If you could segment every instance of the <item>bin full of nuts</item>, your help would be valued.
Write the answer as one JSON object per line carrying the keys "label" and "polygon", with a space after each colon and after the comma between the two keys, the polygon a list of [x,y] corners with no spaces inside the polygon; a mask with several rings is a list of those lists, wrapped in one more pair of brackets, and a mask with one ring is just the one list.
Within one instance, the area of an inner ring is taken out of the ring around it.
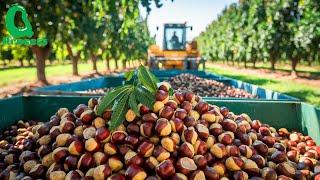
{"label": "bin full of nuts", "polygon": [[48,122],[38,123],[33,121],[27,122],[19,122],[5,130],[0,137],[0,179],[17,179],[30,180],[34,179],[67,180],[83,179],[87,180],[120,179],[150,180],[157,179],[195,179],[199,180],[232,179],[238,180],[255,179],[281,180],[294,179],[320,179],[320,149],[310,137],[297,132],[290,132],[285,128],[277,129],[259,120],[252,119],[246,114],[235,114],[226,107],[219,107],[202,101],[201,97],[189,92],[177,92],[169,97],[169,87],[165,83],[157,91],[154,96],[155,102],[151,108],[143,104],[138,105],[139,116],[130,108],[126,113],[124,122],[112,131],[107,125],[115,111],[106,108],[101,116],[96,115],[96,107],[101,103],[101,99],[91,98],[87,104],[80,104],[74,109],[61,108],[52,116]]}

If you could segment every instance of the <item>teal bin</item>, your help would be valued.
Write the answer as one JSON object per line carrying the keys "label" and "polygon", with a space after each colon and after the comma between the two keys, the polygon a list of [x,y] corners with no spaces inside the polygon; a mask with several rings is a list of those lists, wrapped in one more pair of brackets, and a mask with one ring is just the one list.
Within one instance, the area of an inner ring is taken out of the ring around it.
{"label": "teal bin", "polygon": [[[209,103],[221,106],[226,106],[233,112],[237,114],[246,113],[253,119],[258,119],[264,123],[270,124],[276,128],[280,128],[284,127],[290,130],[296,130],[309,135],[320,145],[320,109],[314,107],[308,104],[296,101],[275,101],[271,100],[265,101],[260,100],[226,99],[203,98]],[[55,96],[17,96],[0,101],[0,129],[3,129],[16,122],[19,120],[27,120],[48,121],[50,117],[61,107],[66,107],[72,110],[80,103],[86,103],[90,97]]]}
{"label": "teal bin", "polygon": [[[184,70],[185,71],[177,70],[154,70],[153,73],[160,81],[164,81],[168,80],[172,77],[176,76],[182,73],[187,73],[195,75],[203,78],[215,80],[234,87],[237,88],[242,89],[254,95],[258,95],[259,99],[265,100],[294,101],[300,101],[299,99],[277,92],[261,88],[255,85],[218,75],[212,73],[208,73],[204,71],[200,71]],[[114,87],[125,84],[125,79],[122,73],[117,76],[109,76],[84,80],[77,82],[62,84],[60,85],[48,86],[35,89],[35,93],[41,94],[54,95],[74,95],[78,96],[93,95],[91,94],[83,93],[80,91],[86,91],[92,89],[96,89]]]}

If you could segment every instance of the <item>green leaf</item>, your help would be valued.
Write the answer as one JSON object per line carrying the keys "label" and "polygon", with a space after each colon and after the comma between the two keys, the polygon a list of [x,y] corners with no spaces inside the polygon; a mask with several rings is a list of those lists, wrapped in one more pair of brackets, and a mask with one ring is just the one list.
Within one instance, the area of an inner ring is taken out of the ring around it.
{"label": "green leaf", "polygon": [[135,72],[132,70],[133,71],[129,71],[124,73],[124,77],[126,78],[126,81],[130,81],[134,75]]}
{"label": "green leaf", "polygon": [[105,95],[107,96],[104,96],[97,107],[97,115],[100,115],[100,117],[105,110],[105,109],[110,108],[112,107],[112,103],[117,99],[119,99],[120,96],[127,91],[133,88],[133,85],[127,85],[125,86],[124,86],[116,88],[110,92]]}
{"label": "green leaf", "polygon": [[169,96],[173,96],[174,92],[173,88],[170,88],[169,91]]}
{"label": "green leaf", "polygon": [[145,105],[149,107],[150,108],[152,108],[153,104],[155,100],[154,95],[150,92],[144,88],[143,87],[139,87],[134,91],[136,99],[136,100]]}
{"label": "green leaf", "polygon": [[138,104],[136,100],[135,93],[134,91],[130,93],[129,100],[129,105],[130,107],[137,116],[140,116],[140,113],[138,108]]}
{"label": "green leaf", "polygon": [[157,91],[157,84],[156,84],[158,80],[156,78],[151,72],[142,65],[140,65],[138,69],[138,78],[142,85],[151,92],[154,93]]}
{"label": "green leaf", "polygon": [[126,93],[122,95],[122,97],[115,102],[112,108],[113,112],[111,118],[111,119],[108,123],[110,131],[115,129],[120,125],[121,125],[125,118],[125,115],[128,109],[128,106],[129,92],[126,92]]}

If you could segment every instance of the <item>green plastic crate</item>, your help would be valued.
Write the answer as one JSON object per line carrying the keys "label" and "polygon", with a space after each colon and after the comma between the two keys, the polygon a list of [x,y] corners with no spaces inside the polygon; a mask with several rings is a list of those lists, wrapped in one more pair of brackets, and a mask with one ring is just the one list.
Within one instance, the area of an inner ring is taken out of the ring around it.
{"label": "green plastic crate", "polygon": [[[263,123],[267,123],[277,128],[285,127],[291,130],[296,130],[309,135],[320,145],[320,109],[316,108],[313,106],[305,103],[289,101],[276,101],[246,100],[236,99],[229,100],[223,99],[203,98],[208,102],[220,106],[226,106],[232,111],[237,114],[246,113],[253,119],[260,119]],[[72,110],[80,103],[86,103],[90,97],[48,96],[29,96],[27,97],[20,96],[6,99],[0,101],[0,129],[3,129],[16,122],[19,120],[29,120],[48,121],[50,117],[61,107],[66,107]]]}

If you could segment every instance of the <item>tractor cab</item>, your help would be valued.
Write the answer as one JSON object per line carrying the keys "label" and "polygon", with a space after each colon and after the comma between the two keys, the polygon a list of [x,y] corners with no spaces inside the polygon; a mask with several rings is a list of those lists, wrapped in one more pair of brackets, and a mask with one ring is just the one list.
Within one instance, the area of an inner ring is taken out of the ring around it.
{"label": "tractor cab", "polygon": [[188,43],[186,38],[188,29],[192,30],[192,26],[187,26],[186,23],[168,23],[164,24],[163,45],[162,49],[157,45],[151,45],[148,50],[148,64],[151,69],[169,69],[192,70],[197,70],[200,64],[202,63],[204,69],[204,61],[201,57],[197,49],[196,40]]}
{"label": "tractor cab", "polygon": [[186,32],[187,26],[184,24],[165,24],[164,27],[164,33],[163,46],[163,50],[167,50],[184,51],[186,48]]}

